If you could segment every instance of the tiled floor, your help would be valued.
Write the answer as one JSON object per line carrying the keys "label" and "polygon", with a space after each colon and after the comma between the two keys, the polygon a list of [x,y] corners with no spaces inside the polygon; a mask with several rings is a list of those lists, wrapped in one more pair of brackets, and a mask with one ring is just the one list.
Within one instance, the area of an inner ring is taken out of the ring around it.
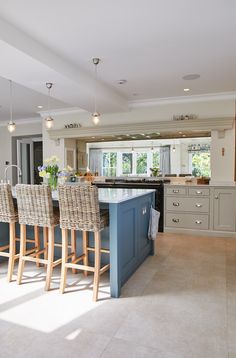
{"label": "tiled floor", "polygon": [[48,357],[125,358],[147,357],[170,358],[236,358],[236,239],[210,238],[163,234],[157,240],[157,256],[149,257],[123,288],[121,299],[109,299],[109,277],[104,277],[99,297],[103,298],[97,303],[91,303],[92,293],[90,285],[91,278],[86,280],[81,276],[70,275],[70,283],[78,281],[77,287],[68,288],[73,292],[60,295],[57,290],[59,279],[59,271],[54,273],[53,290],[47,293],[43,291],[44,282],[42,281],[44,272],[30,265],[26,265],[26,274],[31,282],[17,287],[15,282],[6,284],[6,264],[0,266],[0,357]]}

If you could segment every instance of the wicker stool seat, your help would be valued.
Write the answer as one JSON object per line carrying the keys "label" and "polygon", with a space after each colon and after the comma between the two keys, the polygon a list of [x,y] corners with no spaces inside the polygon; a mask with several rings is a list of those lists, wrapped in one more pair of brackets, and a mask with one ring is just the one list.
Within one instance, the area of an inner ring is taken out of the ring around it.
{"label": "wicker stool seat", "polygon": [[[101,231],[108,225],[109,217],[108,210],[100,210],[99,206],[98,191],[97,187],[89,185],[59,185],[58,188],[59,206],[60,212],[60,225],[62,232],[62,258],[61,277],[60,292],[63,293],[66,285],[66,276],[68,268],[83,270],[86,277],[89,271],[94,273],[93,300],[97,301],[100,275],[110,268],[109,263],[101,268],[101,252],[106,253],[111,252],[107,249],[101,249]],[[75,238],[75,231],[77,230],[82,231],[83,243],[83,254],[79,256],[74,256],[68,255],[68,230],[71,230],[71,236]],[[94,232],[94,247],[90,247],[88,241],[88,232]],[[94,252],[94,266],[89,266],[89,251]],[[83,264],[79,264],[77,263],[83,260]]]}
{"label": "wicker stool seat", "polygon": [[9,244],[0,247],[0,257],[8,257],[8,268],[7,279],[9,283],[12,279],[13,272],[15,260],[20,256],[16,254],[16,241],[17,239],[15,235],[15,224],[18,220],[18,215],[16,206],[14,204],[10,185],[5,183],[0,185],[0,222],[7,223],[9,224]]}
{"label": "wicker stool seat", "polygon": [[[59,212],[58,208],[53,208],[51,190],[49,186],[43,185],[37,185],[17,184],[16,189],[19,221],[20,225],[20,252],[18,274],[17,283],[21,284],[24,266],[25,261],[30,261],[47,266],[45,290],[49,290],[50,288],[51,279],[53,268],[57,265],[61,263],[61,259],[54,261],[54,246],[61,246],[61,244],[54,244],[54,227],[59,224]],[[44,238],[44,247],[40,250],[40,245],[29,250],[26,250],[26,225],[34,226],[35,233],[39,241],[39,233],[38,228],[43,226]],[[42,254],[44,254],[44,259],[40,258]]]}

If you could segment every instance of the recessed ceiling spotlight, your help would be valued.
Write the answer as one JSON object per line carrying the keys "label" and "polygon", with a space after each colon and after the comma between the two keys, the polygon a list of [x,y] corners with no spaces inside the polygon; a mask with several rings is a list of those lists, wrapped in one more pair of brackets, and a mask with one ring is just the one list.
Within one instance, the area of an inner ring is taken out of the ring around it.
{"label": "recessed ceiling spotlight", "polygon": [[135,139],[136,139],[136,136],[133,136],[130,138]]}
{"label": "recessed ceiling spotlight", "polygon": [[130,135],[128,134],[125,135],[128,137],[130,137]]}
{"label": "recessed ceiling spotlight", "polygon": [[95,139],[95,137],[93,136],[90,138]]}
{"label": "recessed ceiling spotlight", "polygon": [[156,132],[156,136],[157,134],[158,136],[162,134],[160,132]]}
{"label": "recessed ceiling spotlight", "polygon": [[42,109],[44,107],[42,105],[38,105],[37,107],[38,109]]}
{"label": "recessed ceiling spotlight", "polygon": [[189,74],[182,77],[183,80],[195,80],[201,77],[200,76],[199,74]]}
{"label": "recessed ceiling spotlight", "polygon": [[152,138],[148,135],[146,135],[146,138]]}
{"label": "recessed ceiling spotlight", "polygon": [[182,134],[182,131],[177,132],[180,134]]}
{"label": "recessed ceiling spotlight", "polygon": [[125,79],[121,79],[116,82],[120,85],[122,85],[127,83],[127,80]]}
{"label": "recessed ceiling spotlight", "polygon": [[121,140],[123,138],[121,137],[117,137],[117,139]]}
{"label": "recessed ceiling spotlight", "polygon": [[104,138],[100,139],[103,141],[104,141]]}
{"label": "recessed ceiling spotlight", "polygon": [[140,134],[143,136],[145,136],[145,134],[143,133]]}
{"label": "recessed ceiling spotlight", "polygon": [[188,88],[184,88],[184,92],[189,92],[191,90]]}
{"label": "recessed ceiling spotlight", "polygon": [[183,133],[182,137],[186,137],[185,133],[184,135]]}

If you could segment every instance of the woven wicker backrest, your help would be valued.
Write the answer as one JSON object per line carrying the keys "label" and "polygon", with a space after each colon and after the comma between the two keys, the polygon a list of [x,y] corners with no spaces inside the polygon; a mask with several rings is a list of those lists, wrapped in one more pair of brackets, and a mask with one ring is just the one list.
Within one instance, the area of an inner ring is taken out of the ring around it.
{"label": "woven wicker backrest", "polygon": [[71,229],[89,231],[100,231],[102,228],[100,214],[98,194],[98,188],[94,186],[90,185],[58,185],[58,192],[60,215],[60,228]]}
{"label": "woven wicker backrest", "polygon": [[4,222],[11,223],[17,222],[18,219],[17,212],[14,206],[12,194],[11,190],[11,186],[8,184],[0,184],[0,222]]}
{"label": "woven wicker backrest", "polygon": [[51,192],[50,186],[44,185],[35,185],[21,184],[17,184],[16,187],[17,201],[18,207],[19,223],[29,225],[35,225],[43,227],[48,227],[53,226],[54,222],[53,207]]}

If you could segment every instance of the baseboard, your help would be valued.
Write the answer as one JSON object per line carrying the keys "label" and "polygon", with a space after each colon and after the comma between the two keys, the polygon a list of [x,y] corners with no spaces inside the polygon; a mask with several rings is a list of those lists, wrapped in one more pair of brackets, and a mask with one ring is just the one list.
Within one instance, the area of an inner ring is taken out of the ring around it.
{"label": "baseboard", "polygon": [[229,232],[205,230],[193,230],[189,229],[173,228],[169,228],[165,227],[164,229],[164,233],[171,233],[186,234],[200,236],[218,237],[229,238],[235,238],[236,240],[236,232]]}

